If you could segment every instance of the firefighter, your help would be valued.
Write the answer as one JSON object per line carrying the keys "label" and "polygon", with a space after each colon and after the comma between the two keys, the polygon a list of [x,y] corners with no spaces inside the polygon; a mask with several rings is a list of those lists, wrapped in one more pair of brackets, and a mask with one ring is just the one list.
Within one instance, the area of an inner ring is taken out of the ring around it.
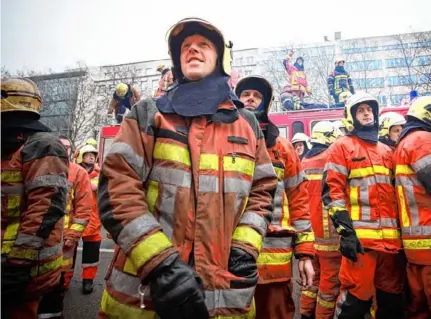
{"label": "firefighter", "polygon": [[92,203],[91,205],[92,211],[90,220],[82,236],[83,243],[82,260],[82,292],[85,294],[90,294],[93,290],[93,282],[98,270],[100,247],[102,238],[101,235],[101,223],[99,217],[97,206],[97,188],[98,186],[100,169],[96,163],[96,159],[98,155],[97,149],[90,145],[86,145],[80,149],[77,163],[85,169],[88,175],[92,192]]}
{"label": "firefighter", "polygon": [[340,238],[340,250],[343,255],[339,274],[341,289],[334,318],[362,318],[369,311],[373,296],[376,291],[377,307],[376,318],[402,318],[403,313],[402,304],[403,277],[404,269],[402,256],[399,252],[401,244],[394,187],[392,185],[392,153],[389,147],[378,141],[378,100],[372,96],[363,92],[352,95],[346,104],[345,116],[352,131],[332,144],[327,151],[328,155],[322,181],[322,199]]}
{"label": "firefighter", "polygon": [[[63,266],[59,285],[52,291],[42,297],[39,305],[38,314],[39,318],[63,318],[63,302],[65,293],[69,286],[72,279],[78,243],[91,216],[93,200],[91,193],[91,187],[86,170],[76,163],[69,162],[69,175],[68,180],[71,187],[69,189],[66,208],[66,214],[64,220],[63,257]],[[60,140],[66,149],[69,159],[71,155],[71,143],[67,136],[59,136]]]}
{"label": "firefighter", "polygon": [[157,67],[157,72],[161,72],[161,76],[159,82],[158,88],[153,97],[153,98],[157,98],[164,94],[165,94],[165,92],[168,88],[173,82],[173,75],[171,69],[167,67],[163,64],[162,64]]}
{"label": "firefighter", "polygon": [[333,97],[336,104],[340,103],[340,95],[344,92],[349,92],[353,95],[355,92],[352,81],[349,74],[344,67],[345,62],[343,58],[337,58],[335,61],[335,67],[334,71],[330,73],[327,80],[329,93]]}
{"label": "firefighter", "polygon": [[273,96],[273,88],[267,80],[259,76],[250,76],[241,80],[237,86],[235,92],[245,107],[253,112],[258,120],[265,136],[266,146],[278,178],[278,182],[273,204],[274,212],[267,236],[263,241],[262,251],[258,258],[259,280],[255,295],[257,312],[255,317],[260,318],[281,319],[294,318],[295,308],[292,296],[292,269],[291,264],[293,252],[299,261],[298,267],[301,280],[301,289],[308,289],[312,286],[314,272],[311,261],[314,256],[314,235],[311,227],[309,206],[304,173],[301,166],[299,158],[290,142],[279,135],[279,130],[268,118]]}
{"label": "firefighter", "polygon": [[301,160],[302,160],[306,153],[309,151],[310,147],[310,139],[306,134],[302,133],[296,133],[293,137],[291,142],[294,148],[300,159]]}
{"label": "firefighter", "polygon": [[337,140],[339,133],[338,128],[332,123],[328,121],[320,121],[312,128],[312,148],[305,156],[302,162],[308,181],[306,186],[309,192],[312,227],[315,233],[316,239],[316,258],[312,260],[314,269],[316,273],[312,289],[302,291],[300,303],[302,319],[313,318],[326,319],[333,318],[335,309],[335,303],[339,293],[339,284],[338,275],[341,262],[341,255],[339,251],[339,243],[338,236],[332,224],[327,210],[323,208],[321,193],[323,171],[326,164],[327,150],[329,146]]}
{"label": "firefighter", "polygon": [[312,94],[311,90],[308,88],[308,84],[306,76],[304,69],[304,61],[303,57],[298,57],[293,65],[291,62],[294,52],[290,50],[283,62],[283,64],[289,76],[288,80],[291,86],[291,90],[294,95],[299,98],[300,101],[303,101],[305,94],[311,96]]}
{"label": "firefighter", "polygon": [[68,185],[68,158],[65,149],[57,138],[48,133],[51,130],[39,121],[39,112],[42,100],[36,84],[29,79],[9,78],[1,81],[1,246],[1,318],[32,319],[36,318],[40,295],[47,293],[59,283],[62,264],[62,252],[63,218],[65,210]]}
{"label": "firefighter", "polygon": [[380,116],[379,137],[379,141],[389,146],[393,150],[394,150],[397,142],[402,131],[403,126],[406,122],[405,118],[401,114],[394,112],[389,112]]}
{"label": "firefighter", "polygon": [[119,83],[117,86],[109,105],[108,112],[109,115],[114,112],[116,119],[118,124],[121,124],[125,115],[128,109],[130,111],[132,105],[140,101],[140,95],[138,91],[134,88],[133,88],[128,84],[123,83]]}
{"label": "firefighter", "polygon": [[231,71],[223,34],[209,22],[196,18],[187,18],[174,25],[168,33],[168,44],[177,86],[156,100],[148,99],[134,106],[125,120],[104,161],[99,186],[99,211],[103,224],[118,245],[107,279],[107,285],[102,297],[100,318],[155,318],[156,314],[161,318],[255,318],[254,292],[258,279],[256,260],[272,216],[272,196],[276,187],[277,179],[265,146],[263,136],[255,117],[243,108],[235,107],[242,102],[231,100],[232,95],[226,79]]}
{"label": "firefighter", "polygon": [[419,97],[412,103],[407,114],[407,120],[394,153],[396,188],[404,250],[407,258],[407,277],[410,299],[407,304],[407,318],[423,319],[431,317],[431,197],[431,97]]}

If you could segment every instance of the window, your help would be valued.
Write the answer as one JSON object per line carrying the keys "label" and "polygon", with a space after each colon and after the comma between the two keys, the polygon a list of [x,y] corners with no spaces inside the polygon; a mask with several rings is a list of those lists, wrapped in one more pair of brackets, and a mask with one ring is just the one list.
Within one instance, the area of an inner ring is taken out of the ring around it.
{"label": "window", "polygon": [[254,62],[254,57],[252,56],[250,56],[246,58],[246,64],[249,65],[253,64]]}
{"label": "window", "polygon": [[285,137],[283,138],[289,139],[288,132],[289,132],[288,127],[289,126],[285,126],[283,127],[278,127],[280,134],[280,136]]}
{"label": "window", "polygon": [[293,135],[297,133],[304,133],[304,126],[303,122],[299,121],[295,121],[293,124]]}
{"label": "window", "polygon": [[400,105],[403,99],[408,98],[409,98],[409,95],[407,94],[395,94],[390,96],[390,100],[392,105]]}
{"label": "window", "polygon": [[346,65],[346,70],[353,72],[356,71],[373,70],[377,70],[382,69],[382,61],[380,60],[368,60],[366,61],[347,62]]}
{"label": "window", "polygon": [[385,96],[377,96],[377,98],[379,102],[380,105],[387,105],[387,97]]}
{"label": "window", "polygon": [[356,88],[364,89],[367,88],[383,88],[384,86],[384,80],[383,76],[378,78],[356,79],[353,80],[355,89]]}

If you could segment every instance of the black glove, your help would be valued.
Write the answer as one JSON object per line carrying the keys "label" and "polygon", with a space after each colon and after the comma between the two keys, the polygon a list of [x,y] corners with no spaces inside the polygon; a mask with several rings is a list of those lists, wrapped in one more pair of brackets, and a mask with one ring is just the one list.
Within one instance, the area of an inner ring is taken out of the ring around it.
{"label": "black glove", "polygon": [[8,261],[4,261],[6,262],[2,262],[1,269],[1,291],[2,299],[3,303],[8,302],[13,302],[17,300],[22,300],[23,296],[25,296],[27,287],[32,282],[31,273],[31,266],[27,265],[20,265],[12,264]]}
{"label": "black glove", "polygon": [[258,270],[257,266],[256,261],[252,255],[243,250],[235,247],[231,248],[228,266],[228,271],[238,277],[244,278],[240,280],[231,280],[231,288],[245,288],[252,287],[256,285],[258,281]]}
{"label": "black glove", "polygon": [[166,259],[149,274],[148,279],[149,279],[152,302],[158,316],[162,319],[209,319],[209,314],[205,304],[205,298],[201,280],[197,275],[192,268],[180,260],[177,254],[173,254]]}
{"label": "black glove", "polygon": [[364,254],[364,250],[359,240],[353,227],[353,223],[349,216],[348,212],[345,210],[341,210],[343,211],[338,211],[331,216],[334,225],[340,235],[340,250],[342,255],[347,258],[355,262],[357,261],[357,254],[359,253]]}

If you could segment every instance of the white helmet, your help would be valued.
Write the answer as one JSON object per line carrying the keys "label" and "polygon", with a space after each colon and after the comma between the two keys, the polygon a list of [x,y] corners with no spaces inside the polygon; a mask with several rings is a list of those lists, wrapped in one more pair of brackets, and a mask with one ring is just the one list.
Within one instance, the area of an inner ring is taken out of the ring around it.
{"label": "white helmet", "polygon": [[389,135],[389,132],[392,126],[399,125],[404,125],[406,122],[405,118],[401,114],[394,112],[389,112],[382,114],[379,120],[379,136],[385,136]]}
{"label": "white helmet", "polygon": [[339,134],[339,130],[334,124],[329,121],[321,121],[314,125],[314,126],[312,130],[311,141],[313,143],[317,143],[327,145],[331,145],[337,138]]}
{"label": "white helmet", "polygon": [[311,148],[310,141],[310,137],[303,133],[296,133],[293,137],[291,143],[294,144],[298,142],[304,142],[308,148]]}

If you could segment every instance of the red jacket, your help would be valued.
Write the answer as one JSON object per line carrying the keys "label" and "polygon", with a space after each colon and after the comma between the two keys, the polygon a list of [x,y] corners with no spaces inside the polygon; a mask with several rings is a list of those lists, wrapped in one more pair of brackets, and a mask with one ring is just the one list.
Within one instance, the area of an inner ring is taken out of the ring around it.
{"label": "red jacket", "polygon": [[[85,237],[93,236],[100,237],[101,222],[99,216],[97,205],[97,190],[92,191],[92,212],[90,220],[82,236]],[[92,172],[87,174],[91,184],[97,187],[99,180],[100,169],[96,163]]]}

